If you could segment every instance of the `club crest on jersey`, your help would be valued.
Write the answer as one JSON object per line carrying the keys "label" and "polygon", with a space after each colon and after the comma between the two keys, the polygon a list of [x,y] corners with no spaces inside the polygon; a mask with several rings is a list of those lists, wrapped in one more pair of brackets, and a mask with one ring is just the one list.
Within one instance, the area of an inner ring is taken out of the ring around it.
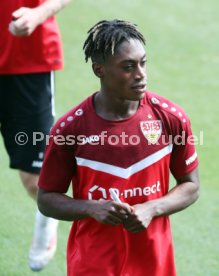
{"label": "club crest on jersey", "polygon": [[148,142],[152,144],[156,144],[156,143],[160,137],[162,130],[162,124],[160,120],[151,120],[147,121],[141,121],[140,123],[140,127],[143,134],[148,141]]}

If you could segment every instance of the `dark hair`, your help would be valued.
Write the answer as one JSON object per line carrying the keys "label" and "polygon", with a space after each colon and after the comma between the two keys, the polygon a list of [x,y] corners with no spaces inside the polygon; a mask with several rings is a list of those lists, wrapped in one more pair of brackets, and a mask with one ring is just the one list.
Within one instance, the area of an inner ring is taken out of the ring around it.
{"label": "dark hair", "polygon": [[136,25],[131,23],[127,21],[115,19],[110,21],[104,20],[100,21],[91,28],[88,32],[88,36],[84,44],[83,49],[85,53],[85,61],[87,62],[90,57],[93,62],[104,62],[106,58],[110,55],[114,55],[116,49],[121,43],[125,41],[129,41],[130,39],[134,39],[138,40],[145,45],[145,40],[142,34],[136,29]]}

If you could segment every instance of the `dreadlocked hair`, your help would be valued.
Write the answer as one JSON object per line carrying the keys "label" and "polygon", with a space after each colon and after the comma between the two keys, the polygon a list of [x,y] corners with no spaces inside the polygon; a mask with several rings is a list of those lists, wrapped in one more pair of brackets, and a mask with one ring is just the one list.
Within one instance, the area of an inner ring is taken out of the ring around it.
{"label": "dreadlocked hair", "polygon": [[111,21],[104,20],[100,21],[91,28],[88,32],[88,36],[84,44],[83,48],[85,55],[85,61],[87,62],[90,57],[93,62],[102,62],[110,55],[114,55],[115,53],[116,47],[120,45],[123,41],[129,41],[130,39],[134,39],[138,40],[145,45],[145,39],[143,36],[136,28],[137,25],[131,23],[127,21],[115,19]]}

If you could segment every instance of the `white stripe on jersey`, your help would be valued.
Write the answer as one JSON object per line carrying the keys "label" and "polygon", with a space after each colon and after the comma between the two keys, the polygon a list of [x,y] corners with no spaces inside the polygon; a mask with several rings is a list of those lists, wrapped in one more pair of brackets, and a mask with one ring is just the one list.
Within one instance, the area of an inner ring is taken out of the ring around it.
{"label": "white stripe on jersey", "polygon": [[78,157],[76,157],[77,165],[82,166],[84,166],[94,170],[99,171],[117,176],[122,178],[127,179],[134,174],[144,169],[160,160],[171,152],[172,152],[173,145],[171,144],[164,148],[154,153],[140,161],[136,163],[125,169],[120,167],[100,162],[86,159]]}

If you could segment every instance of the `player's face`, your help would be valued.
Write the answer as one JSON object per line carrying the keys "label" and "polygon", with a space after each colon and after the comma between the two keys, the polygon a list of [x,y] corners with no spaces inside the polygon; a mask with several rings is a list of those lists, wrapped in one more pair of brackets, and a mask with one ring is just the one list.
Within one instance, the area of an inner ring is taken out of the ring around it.
{"label": "player's face", "polygon": [[146,67],[146,55],[144,47],[140,41],[131,39],[129,42],[126,41],[121,44],[117,49],[114,56],[110,56],[104,64],[103,69],[102,87],[106,93],[110,93],[111,96],[122,99],[135,101],[143,98],[145,91],[147,82]]}

